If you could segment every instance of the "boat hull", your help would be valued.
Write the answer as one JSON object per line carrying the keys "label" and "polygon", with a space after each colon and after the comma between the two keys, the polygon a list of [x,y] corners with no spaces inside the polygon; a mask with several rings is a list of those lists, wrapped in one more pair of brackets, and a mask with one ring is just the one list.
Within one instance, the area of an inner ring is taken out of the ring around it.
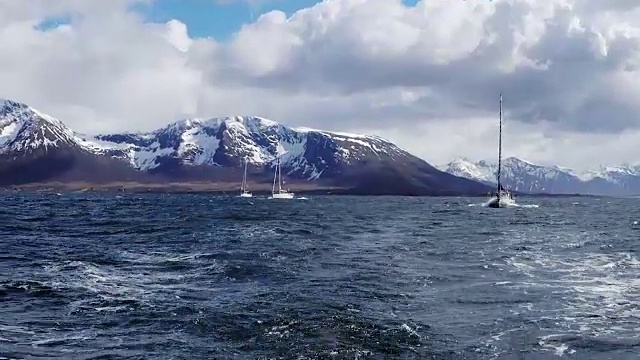
{"label": "boat hull", "polygon": [[294,196],[294,194],[292,193],[273,193],[271,197],[273,199],[292,199]]}
{"label": "boat hull", "polygon": [[503,208],[511,206],[515,206],[515,199],[511,194],[507,192],[503,192],[500,196],[500,197],[494,195],[486,204],[487,207],[492,208]]}
{"label": "boat hull", "polygon": [[238,196],[240,197],[245,198],[250,198],[252,197],[252,193],[242,193]]}

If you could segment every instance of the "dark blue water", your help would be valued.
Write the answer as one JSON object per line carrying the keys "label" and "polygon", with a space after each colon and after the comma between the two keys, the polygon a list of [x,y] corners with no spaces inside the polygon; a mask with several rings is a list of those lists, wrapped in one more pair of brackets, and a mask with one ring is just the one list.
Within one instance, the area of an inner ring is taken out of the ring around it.
{"label": "dark blue water", "polygon": [[581,359],[637,359],[640,354],[640,279],[638,207],[636,199],[552,198],[519,199],[520,203],[540,206],[497,209],[469,206],[483,199],[364,197],[311,197],[307,200],[238,199],[200,195],[168,195],[22,194],[0,193],[0,358],[117,359],[121,358],[186,359],[355,359],[551,359],[561,357]]}

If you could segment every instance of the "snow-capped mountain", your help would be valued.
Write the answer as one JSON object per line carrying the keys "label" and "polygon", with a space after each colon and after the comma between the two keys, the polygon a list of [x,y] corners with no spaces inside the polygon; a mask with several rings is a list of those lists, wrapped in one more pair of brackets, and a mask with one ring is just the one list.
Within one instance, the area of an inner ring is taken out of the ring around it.
{"label": "snow-capped mountain", "polygon": [[64,147],[76,144],[75,134],[67,128],[59,121],[25,105],[8,100],[0,100],[0,153],[4,154],[13,153],[20,153],[24,155],[39,149],[47,149],[55,147]]}
{"label": "snow-capped mountain", "polygon": [[445,165],[438,166],[441,170],[457,176],[474,180],[493,185],[494,181],[495,183],[497,166],[492,165],[482,161],[475,163],[465,158],[457,159]]}
{"label": "snow-capped mountain", "polygon": [[188,119],[174,123],[153,132],[141,134],[124,134],[100,135],[96,137],[103,149],[96,150],[128,161],[134,167],[140,170],[159,171],[176,165],[238,167],[246,159],[251,166],[258,167],[273,167],[278,156],[287,175],[297,178],[311,180],[341,175],[342,168],[368,161],[391,161],[405,157],[409,154],[393,144],[379,137],[363,135],[329,132],[304,128],[289,128],[270,120],[258,117],[236,117],[201,119]]}
{"label": "snow-capped mountain", "polygon": [[598,187],[609,187],[613,188],[613,193],[627,195],[625,194],[635,195],[640,194],[640,165],[633,165],[625,164],[617,167],[609,166],[601,166],[598,168],[579,175],[579,176],[586,184],[590,184],[591,188]]}
{"label": "snow-capped mountain", "polygon": [[273,177],[276,159],[280,158],[282,169],[289,182],[311,182],[336,188],[354,189],[355,193],[408,194],[446,194],[483,193],[489,190],[487,186],[474,181],[444,173],[381,137],[288,127],[265,118],[249,116],[203,119],[185,119],[148,133],[126,133],[91,136],[80,134],[68,128],[60,121],[23,104],[8,100],[0,100],[0,185],[53,181],[85,181],[89,182],[126,181],[162,182],[175,180],[186,181],[238,182],[244,159],[250,163],[250,176],[253,181],[270,183]]}
{"label": "snow-capped mountain", "polygon": [[[575,193],[609,195],[640,194],[640,166],[603,167],[584,173],[579,173],[573,170],[556,166],[549,166],[541,165],[513,157],[503,159],[501,178],[505,186],[516,191],[532,193],[571,194]],[[479,181],[486,184],[495,185],[496,180],[497,164],[484,161],[475,162],[462,158],[438,167],[444,171],[462,177]]]}
{"label": "snow-capped mountain", "polygon": [[145,175],[138,172],[112,157],[98,155],[104,148],[90,137],[86,137],[71,130],[60,121],[36,110],[24,104],[9,100],[0,100],[0,185],[7,185],[40,182],[51,180],[62,181],[72,180],[103,181],[146,179]]}

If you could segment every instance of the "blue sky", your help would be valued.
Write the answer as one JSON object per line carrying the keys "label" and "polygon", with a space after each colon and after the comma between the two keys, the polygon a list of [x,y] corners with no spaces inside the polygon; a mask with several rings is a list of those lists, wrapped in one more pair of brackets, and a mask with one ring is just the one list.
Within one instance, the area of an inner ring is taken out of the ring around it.
{"label": "blue sky", "polygon": [[[221,5],[215,0],[155,0],[152,5],[143,9],[149,21],[160,22],[165,22],[171,19],[179,20],[187,25],[190,37],[212,37],[218,40],[224,40],[239,29],[243,24],[253,22],[262,14],[272,10],[280,10],[290,15],[301,9],[313,6],[322,0],[263,0],[259,6],[251,6],[246,1],[230,0],[229,4]],[[419,0],[402,0],[407,4],[414,5]]]}
{"label": "blue sky", "polygon": [[[310,7],[323,0],[260,0],[252,1],[260,5],[249,5],[251,1],[243,0],[154,0],[148,5],[135,6],[135,10],[145,15],[147,21],[163,23],[173,19],[179,20],[187,25],[189,36],[199,38],[212,37],[219,41],[224,41],[241,28],[243,24],[250,23],[256,20],[260,15],[273,10],[279,10],[284,12],[289,16],[301,9]],[[65,14],[59,16],[49,17],[36,26],[42,30],[50,29],[71,21],[69,15]],[[419,0],[401,0],[404,4],[415,6]]]}
{"label": "blue sky", "polygon": [[153,4],[144,11],[150,21],[163,22],[173,19],[179,20],[188,25],[190,37],[213,37],[218,40],[224,40],[239,29],[243,24],[255,21],[260,14],[277,9],[285,12],[289,15],[300,9],[314,5],[319,0],[280,0],[266,1],[258,6],[250,6],[247,2],[234,0],[230,4],[220,5],[214,0],[155,0]]}

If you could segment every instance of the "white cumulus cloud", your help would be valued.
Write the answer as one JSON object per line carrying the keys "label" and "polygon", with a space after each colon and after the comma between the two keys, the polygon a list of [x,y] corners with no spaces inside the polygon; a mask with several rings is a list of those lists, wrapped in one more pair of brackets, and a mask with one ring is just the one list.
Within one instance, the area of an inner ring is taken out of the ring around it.
{"label": "white cumulus cloud", "polygon": [[[413,7],[398,0],[327,0],[289,16],[277,10],[262,15],[222,43],[210,38],[190,39],[187,25],[175,19],[165,23],[149,23],[134,7],[142,1],[0,0],[0,97],[22,101],[55,116],[79,131],[92,132],[151,129],[186,116],[260,115],[289,124],[336,130],[372,132],[386,137],[431,162],[440,163],[457,156],[491,159],[496,153],[498,93],[505,94],[505,154],[519,156],[532,160],[582,168],[603,163],[640,162],[635,145],[640,139],[640,9],[639,1],[558,0],[420,1]],[[45,19],[66,18],[62,25],[39,26]]]}

